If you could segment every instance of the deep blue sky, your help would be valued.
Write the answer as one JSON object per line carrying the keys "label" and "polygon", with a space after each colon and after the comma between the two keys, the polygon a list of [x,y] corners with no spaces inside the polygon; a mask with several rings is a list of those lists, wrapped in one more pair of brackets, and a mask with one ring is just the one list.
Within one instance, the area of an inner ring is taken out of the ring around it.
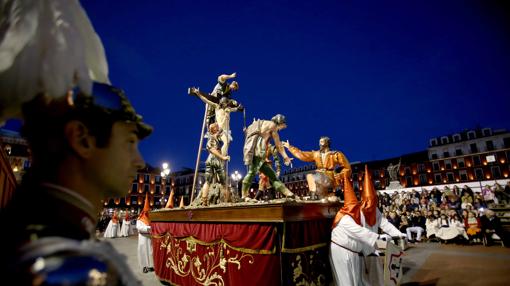
{"label": "deep blue sky", "polygon": [[[452,133],[477,126],[508,129],[510,100],[510,25],[508,8],[493,1],[294,1],[267,0],[243,1],[203,0],[117,1],[81,0],[82,4],[104,44],[109,64],[111,83],[125,89],[135,107],[155,129],[154,133],[140,145],[147,163],[157,166],[167,160],[174,171],[183,167],[194,167],[204,106],[200,100],[186,94],[188,86],[198,86],[205,91],[211,91],[219,74],[237,72],[240,89],[235,96],[247,109],[247,123],[254,118],[270,119],[276,113],[287,115],[288,127],[280,133],[280,137],[303,149],[317,149],[319,136],[330,135],[334,149],[342,150],[351,161],[381,159],[426,149],[429,138]],[[231,148],[232,161],[230,169],[244,170],[242,163],[242,113],[234,113],[231,126],[235,140]]]}

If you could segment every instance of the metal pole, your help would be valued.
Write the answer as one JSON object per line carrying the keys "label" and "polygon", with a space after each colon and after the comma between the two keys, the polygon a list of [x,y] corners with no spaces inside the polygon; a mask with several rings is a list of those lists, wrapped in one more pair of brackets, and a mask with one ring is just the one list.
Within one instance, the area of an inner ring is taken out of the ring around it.
{"label": "metal pole", "polygon": [[[228,170],[229,162],[228,159],[225,163],[225,171],[226,175],[225,186],[224,186],[230,193],[229,179],[229,175]],[[227,146],[226,151],[227,149],[227,154],[223,154],[226,156],[228,156],[229,145],[230,139],[230,128],[229,130],[230,120],[229,123],[227,126],[226,135],[227,139],[225,143]]]}
{"label": "metal pole", "polygon": [[191,205],[193,201],[194,197],[195,188],[198,175],[198,170],[200,161],[200,157],[202,149],[205,129],[207,112],[208,108],[208,104],[206,104],[204,114],[202,127],[201,131],[200,140],[197,157],[193,182],[191,197],[189,205]]}

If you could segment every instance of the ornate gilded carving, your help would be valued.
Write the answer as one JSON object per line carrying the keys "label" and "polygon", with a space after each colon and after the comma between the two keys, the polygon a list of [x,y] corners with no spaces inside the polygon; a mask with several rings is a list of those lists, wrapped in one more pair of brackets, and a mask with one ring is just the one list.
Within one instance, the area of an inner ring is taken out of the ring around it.
{"label": "ornate gilded carving", "polygon": [[[227,271],[228,264],[236,265],[237,270],[240,270],[242,266],[241,262],[244,260],[250,264],[254,263],[254,258],[251,254],[240,252],[234,248],[232,252],[230,246],[223,241],[208,243],[197,240],[193,237],[189,237],[178,239],[166,234],[165,236],[158,238],[162,240],[160,249],[166,249],[167,256],[165,266],[173,271],[173,273],[181,277],[187,277],[191,276],[197,285],[225,285],[223,276]],[[197,251],[197,244],[205,247],[205,253],[201,255]],[[186,247],[182,244],[186,242]]]}
{"label": "ornate gilded carving", "polygon": [[[327,285],[326,281],[326,276],[322,273],[316,273],[308,271],[304,271],[302,264],[306,265],[305,267],[309,269],[318,267],[320,269],[328,266],[321,260],[323,259],[316,259],[317,253],[313,252],[295,254],[294,260],[291,264],[293,274],[293,278],[294,285],[313,286],[323,285]],[[318,274],[320,275],[313,275]]]}

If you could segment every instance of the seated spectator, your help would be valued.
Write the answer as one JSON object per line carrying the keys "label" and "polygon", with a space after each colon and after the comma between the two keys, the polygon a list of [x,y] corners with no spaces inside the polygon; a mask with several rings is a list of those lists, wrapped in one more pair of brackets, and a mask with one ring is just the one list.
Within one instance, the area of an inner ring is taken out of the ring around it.
{"label": "seated spectator", "polygon": [[442,213],[439,218],[438,220],[438,224],[440,228],[445,228],[449,227],[449,221],[447,217],[446,213]]}
{"label": "seated spectator", "polygon": [[461,192],[460,192],[458,187],[457,186],[456,184],[454,187],[453,185],[452,192],[453,194],[458,197],[461,197]]}
{"label": "seated spectator", "polygon": [[433,190],[432,190],[434,193],[434,199],[437,205],[440,205],[442,201],[443,195],[439,189],[438,190],[435,186]]}
{"label": "seated spectator", "polygon": [[419,242],[421,241],[421,237],[423,233],[425,230],[425,219],[421,214],[419,211],[414,211],[416,212],[413,212],[410,220],[409,221],[409,225],[406,230],[407,236],[409,241],[413,241],[412,233],[416,233],[416,241]]}
{"label": "seated spectator", "polygon": [[448,219],[445,214],[441,216],[439,224],[441,225],[437,233],[437,237],[441,239],[446,241],[454,239],[460,236],[464,237],[467,241],[469,238],[464,227],[464,225],[460,220],[458,215],[454,214],[452,218]]}
{"label": "seated spectator", "polygon": [[461,191],[460,197],[464,196],[465,193],[468,193],[474,200],[474,193],[471,188],[470,188],[466,185],[464,185]]}
{"label": "seated spectator", "polygon": [[495,183],[494,187],[493,188],[495,196],[495,201],[497,201],[497,203],[502,203],[507,204],[508,202],[509,197],[508,196],[505,192],[505,190],[499,183]]}
{"label": "seated spectator", "polygon": [[395,211],[390,211],[387,220],[393,225],[397,228],[401,227],[400,226],[400,219],[397,215]]}
{"label": "seated spectator", "polygon": [[471,211],[472,212],[468,212],[468,216],[464,221],[466,231],[469,237],[472,241],[476,243],[480,243],[481,241],[479,235],[481,232],[481,226],[479,218],[477,217],[476,216],[475,212]]}
{"label": "seated spectator", "polygon": [[461,204],[460,200],[458,196],[452,195],[453,196],[449,196],[448,208],[451,209],[458,211],[461,209]]}
{"label": "seated spectator", "polygon": [[429,211],[426,220],[425,224],[426,226],[426,234],[427,238],[434,238],[436,235],[436,233],[439,228],[438,220],[437,219],[432,212],[433,211]]}
{"label": "seated spectator", "polygon": [[428,210],[428,200],[424,195],[420,200],[420,209],[424,210],[422,209]]}
{"label": "seated spectator", "polygon": [[[442,214],[438,221],[440,221],[438,223],[440,226],[436,234],[437,237],[442,240],[445,241],[453,240],[459,236],[464,234],[465,232],[463,225],[459,220],[458,224],[455,220],[452,220],[453,224],[455,224],[456,225],[452,225],[446,214]],[[461,231],[458,227],[460,223],[461,229]],[[466,234],[465,238],[468,238]],[[457,217],[456,214],[455,217]]]}
{"label": "seated spectator", "polygon": [[473,204],[473,199],[468,192],[464,192],[464,194],[461,198],[461,207],[462,209],[466,209],[466,205],[469,204]]}
{"label": "seated spectator", "polygon": [[[490,245],[493,243],[493,239],[498,239],[498,238],[502,240],[504,245],[507,246],[509,245],[508,239],[508,235],[507,235],[502,227],[500,220],[495,214],[495,212],[489,209],[480,217],[481,229],[482,234],[487,240],[487,244]],[[495,233],[496,237],[493,237]]]}
{"label": "seated spectator", "polygon": [[489,185],[485,185],[484,189],[483,187],[481,193],[484,200],[487,204],[489,206],[496,204],[498,204],[498,202],[495,196],[494,192],[490,187]]}
{"label": "seated spectator", "polygon": [[483,199],[479,198],[475,198],[475,200],[473,204],[473,208],[475,209],[479,209],[484,208],[482,209],[487,209],[487,205]]}
{"label": "seated spectator", "polygon": [[400,216],[400,222],[399,227],[398,227],[401,232],[406,233],[407,229],[409,225],[409,223],[407,215],[406,216],[405,213]]}

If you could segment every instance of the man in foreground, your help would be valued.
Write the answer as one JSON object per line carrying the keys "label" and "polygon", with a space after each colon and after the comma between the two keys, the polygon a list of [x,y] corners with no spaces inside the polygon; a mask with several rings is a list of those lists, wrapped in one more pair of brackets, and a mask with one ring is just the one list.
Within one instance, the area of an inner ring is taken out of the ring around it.
{"label": "man in foreground", "polygon": [[15,285],[34,285],[48,280],[60,285],[72,278],[83,284],[92,284],[96,281],[106,281],[105,285],[140,285],[123,259],[108,242],[98,242],[95,237],[95,228],[97,216],[102,207],[102,200],[106,197],[119,197],[125,195],[138,169],[144,167],[144,161],[138,149],[138,142],[152,132],[152,128],[142,122],[141,116],[137,114],[122,91],[110,85],[95,83],[91,94],[75,91],[62,98],[49,100],[41,95],[23,106],[24,120],[23,134],[29,141],[32,153],[33,164],[13,198],[1,215],[0,222],[10,233],[1,237],[2,252],[0,274],[16,281]]}

